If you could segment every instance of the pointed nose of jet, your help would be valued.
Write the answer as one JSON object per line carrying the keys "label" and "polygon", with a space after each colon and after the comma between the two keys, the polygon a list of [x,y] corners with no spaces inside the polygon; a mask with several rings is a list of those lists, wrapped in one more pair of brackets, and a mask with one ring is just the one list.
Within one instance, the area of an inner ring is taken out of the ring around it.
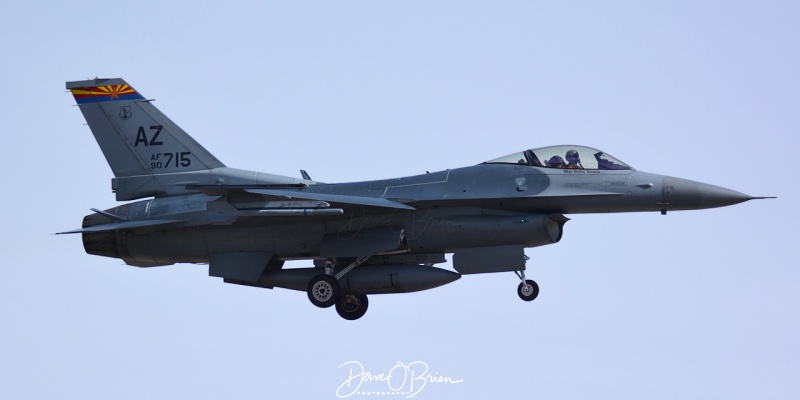
{"label": "pointed nose of jet", "polygon": [[753,199],[753,197],[730,189],[684,179],[671,177],[665,177],[663,181],[663,202],[668,210],[686,210],[722,207],[741,203]]}

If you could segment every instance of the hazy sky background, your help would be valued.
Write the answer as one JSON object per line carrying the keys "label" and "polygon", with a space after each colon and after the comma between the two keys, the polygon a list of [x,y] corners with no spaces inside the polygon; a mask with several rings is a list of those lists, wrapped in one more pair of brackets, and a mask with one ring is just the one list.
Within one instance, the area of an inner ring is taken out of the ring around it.
{"label": "hazy sky background", "polygon": [[[800,128],[800,5],[792,1],[582,2],[232,2],[5,2],[0,7],[3,148],[2,242],[0,292],[0,397],[108,399],[331,398],[348,375],[339,365],[358,360],[370,373],[386,373],[398,362],[424,361],[437,374],[463,380],[462,384],[430,384],[415,398],[642,399],[793,399],[800,398],[800,277],[798,249],[798,132]],[[353,323],[311,305],[304,293],[233,286],[207,276],[207,267],[195,265],[140,269],[84,253],[80,235],[54,236],[54,232],[78,228],[89,209],[117,206],[110,188],[111,173],[64,81],[121,76],[228,166],[294,176],[305,168],[317,181],[340,182],[402,176],[474,164],[528,148],[571,143],[598,147],[640,170],[697,180],[752,194],[780,197],[721,209],[690,212],[572,216],[561,244],[528,250],[528,275],[542,287],[539,299],[525,304],[516,295],[518,280],[512,273],[470,276],[436,290],[410,294],[371,296],[368,315]]]}

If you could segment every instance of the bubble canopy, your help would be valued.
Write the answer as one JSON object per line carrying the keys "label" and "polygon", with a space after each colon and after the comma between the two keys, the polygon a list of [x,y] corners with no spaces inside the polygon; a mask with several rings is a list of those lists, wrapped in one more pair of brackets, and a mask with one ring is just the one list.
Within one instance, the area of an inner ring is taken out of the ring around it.
{"label": "bubble canopy", "polygon": [[565,145],[526,150],[485,162],[487,164],[505,164],[526,165],[535,167],[565,169],[606,170],[632,170],[633,168],[600,150],[584,146]]}

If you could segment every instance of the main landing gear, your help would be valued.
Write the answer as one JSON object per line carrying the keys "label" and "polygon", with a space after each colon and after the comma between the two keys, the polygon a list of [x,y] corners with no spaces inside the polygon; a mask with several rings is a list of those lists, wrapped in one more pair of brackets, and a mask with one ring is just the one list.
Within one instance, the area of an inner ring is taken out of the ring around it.
{"label": "main landing gear", "polygon": [[362,295],[347,294],[341,296],[335,305],[337,313],[343,318],[349,320],[355,320],[361,318],[366,313],[368,306],[368,299],[366,295]]}
{"label": "main landing gear", "polygon": [[360,294],[341,294],[339,279],[356,267],[362,264],[368,260],[371,256],[357,257],[357,259],[334,276],[333,273],[333,262],[327,261],[325,268],[325,273],[317,275],[310,280],[307,289],[307,295],[312,304],[321,308],[328,308],[334,305],[338,314],[343,318],[349,320],[355,320],[362,317],[366,312],[368,305],[368,300],[366,295]]}
{"label": "main landing gear", "polygon": [[322,308],[327,308],[334,305],[340,296],[340,288],[337,280],[332,276],[324,274],[321,274],[314,277],[309,283],[307,290],[309,300],[316,306]]}
{"label": "main landing gear", "polygon": [[525,301],[531,301],[535,299],[539,293],[539,289],[538,285],[535,281],[525,278],[525,271],[516,272],[515,270],[515,274],[520,278],[521,282],[518,287],[517,291],[520,298]]}

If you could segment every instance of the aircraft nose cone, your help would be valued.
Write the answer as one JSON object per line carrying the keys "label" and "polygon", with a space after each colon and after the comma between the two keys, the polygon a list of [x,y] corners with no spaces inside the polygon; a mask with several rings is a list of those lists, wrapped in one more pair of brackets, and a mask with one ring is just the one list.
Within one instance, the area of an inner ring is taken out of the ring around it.
{"label": "aircraft nose cone", "polygon": [[751,196],[729,189],[712,185],[679,178],[669,177],[665,177],[663,181],[663,202],[668,204],[666,209],[675,210],[685,210],[721,207],[732,205],[744,202],[752,199]]}

